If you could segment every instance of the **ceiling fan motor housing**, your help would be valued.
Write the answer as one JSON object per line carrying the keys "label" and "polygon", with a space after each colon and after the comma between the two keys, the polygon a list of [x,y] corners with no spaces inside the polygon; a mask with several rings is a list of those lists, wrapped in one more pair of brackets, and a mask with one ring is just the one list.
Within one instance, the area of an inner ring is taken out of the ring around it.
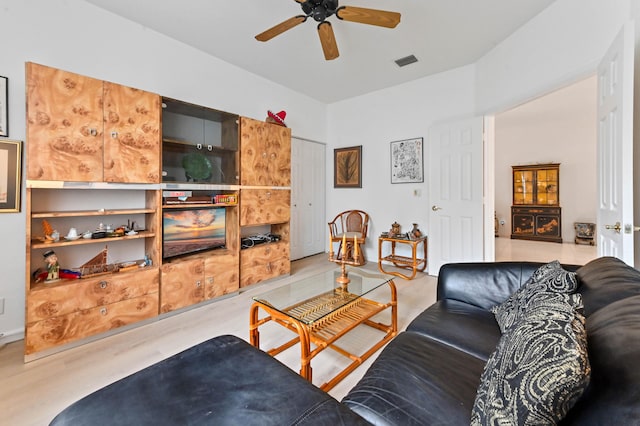
{"label": "ceiling fan motor housing", "polygon": [[308,0],[301,4],[302,9],[307,16],[311,16],[315,21],[319,22],[323,22],[327,18],[334,14],[338,7],[338,0]]}

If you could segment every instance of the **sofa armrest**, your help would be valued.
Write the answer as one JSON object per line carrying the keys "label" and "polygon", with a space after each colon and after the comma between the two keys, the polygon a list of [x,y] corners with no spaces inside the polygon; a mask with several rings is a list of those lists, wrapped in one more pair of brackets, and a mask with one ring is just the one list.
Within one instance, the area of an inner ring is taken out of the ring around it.
{"label": "sofa armrest", "polygon": [[503,301],[524,284],[537,268],[544,264],[536,262],[510,261],[512,262],[487,262],[453,263],[442,265],[439,274],[437,288],[437,300],[446,299],[452,299],[468,303],[485,309],[489,309]]}

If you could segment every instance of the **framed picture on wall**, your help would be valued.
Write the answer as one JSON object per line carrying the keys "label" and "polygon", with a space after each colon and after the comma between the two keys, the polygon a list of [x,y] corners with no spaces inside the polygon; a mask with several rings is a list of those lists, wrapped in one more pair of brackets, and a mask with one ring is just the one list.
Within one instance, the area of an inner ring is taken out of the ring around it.
{"label": "framed picture on wall", "polygon": [[362,146],[351,147],[334,149],[334,188],[362,188]]}
{"label": "framed picture on wall", "polygon": [[9,137],[8,130],[8,78],[0,76],[0,136]]}
{"label": "framed picture on wall", "polygon": [[22,141],[0,140],[0,213],[16,212],[20,212],[21,156]]}
{"label": "framed picture on wall", "polygon": [[391,183],[418,183],[424,181],[423,168],[423,138],[410,139],[391,142]]}

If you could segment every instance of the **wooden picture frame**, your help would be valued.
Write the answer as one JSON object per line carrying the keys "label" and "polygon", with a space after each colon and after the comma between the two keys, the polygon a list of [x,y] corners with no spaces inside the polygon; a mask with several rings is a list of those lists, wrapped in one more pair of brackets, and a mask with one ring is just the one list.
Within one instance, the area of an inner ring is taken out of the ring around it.
{"label": "wooden picture frame", "polygon": [[362,188],[362,145],[351,147],[334,149],[334,188]]}
{"label": "wooden picture frame", "polygon": [[20,212],[21,177],[22,141],[0,140],[0,213]]}
{"label": "wooden picture frame", "polygon": [[6,77],[0,76],[0,136],[9,137],[8,128],[8,78]]}
{"label": "wooden picture frame", "polygon": [[423,138],[410,139],[391,142],[391,184],[402,183],[417,183],[424,182],[423,153]]}

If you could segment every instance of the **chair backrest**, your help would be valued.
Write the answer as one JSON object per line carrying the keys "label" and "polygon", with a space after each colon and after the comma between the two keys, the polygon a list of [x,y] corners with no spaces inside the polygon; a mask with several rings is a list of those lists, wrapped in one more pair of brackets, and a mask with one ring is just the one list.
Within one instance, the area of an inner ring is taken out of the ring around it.
{"label": "chair backrest", "polygon": [[[361,238],[367,238],[368,228],[369,216],[366,212],[359,210],[347,210],[337,215],[332,222],[329,223],[330,227],[333,225],[332,229],[337,233],[350,232],[361,232]],[[340,229],[337,228],[339,222]]]}

